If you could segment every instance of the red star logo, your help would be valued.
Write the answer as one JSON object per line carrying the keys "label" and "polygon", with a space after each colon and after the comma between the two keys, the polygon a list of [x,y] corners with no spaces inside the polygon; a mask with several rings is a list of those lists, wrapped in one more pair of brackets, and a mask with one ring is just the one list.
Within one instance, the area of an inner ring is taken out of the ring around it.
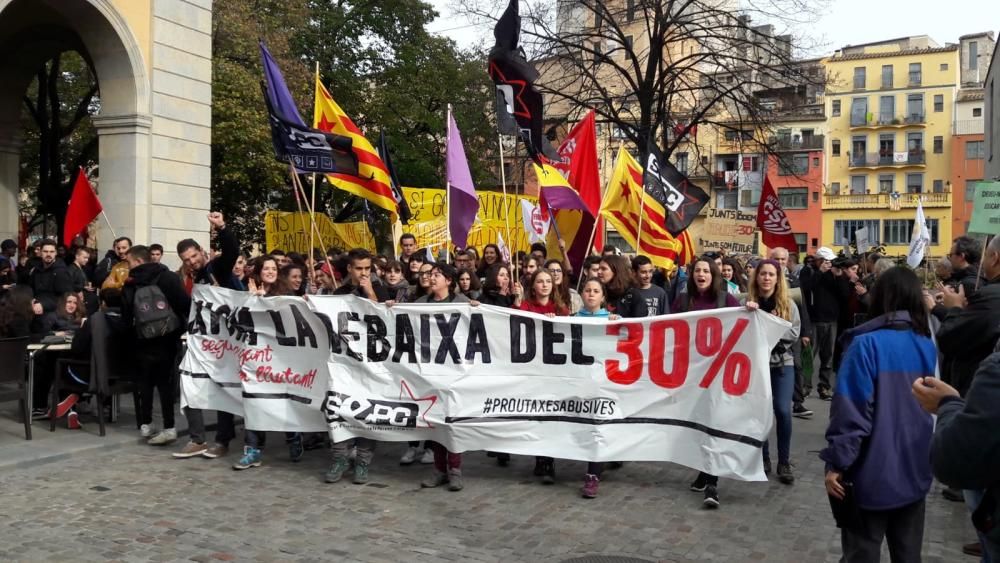
{"label": "red star logo", "polygon": [[437,396],[429,396],[418,398],[414,395],[411,389],[405,380],[401,380],[400,400],[404,400],[404,393],[409,396],[409,399],[417,403],[424,402],[429,402],[425,409],[421,410],[420,416],[427,428],[434,428],[432,424],[426,419],[427,412],[433,407],[437,400]]}
{"label": "red star logo", "polygon": [[629,182],[624,179],[621,183],[621,190],[623,199],[631,205],[631,196],[632,190]]}
{"label": "red star logo", "polygon": [[317,125],[317,129],[326,132],[332,132],[334,129],[336,123],[328,121],[324,112],[321,116],[321,120]]}
{"label": "red star logo", "polygon": [[[668,213],[668,230],[672,235],[677,236],[674,231],[680,232],[684,228],[671,228],[674,227],[680,227],[689,221],[686,220],[689,213],[693,215],[699,212],[705,203],[702,199],[691,194],[691,186],[686,180],[678,186],[674,186],[684,195],[684,201],[678,209],[676,213],[676,217],[677,221],[672,221]],[[697,190],[699,188],[693,187]]]}
{"label": "red star logo", "polygon": [[497,65],[492,62],[489,65],[489,74],[496,81],[512,86],[514,89],[514,99],[515,105],[513,113],[516,116],[530,118],[531,114],[522,97],[527,88],[527,83],[523,80],[508,80]]}

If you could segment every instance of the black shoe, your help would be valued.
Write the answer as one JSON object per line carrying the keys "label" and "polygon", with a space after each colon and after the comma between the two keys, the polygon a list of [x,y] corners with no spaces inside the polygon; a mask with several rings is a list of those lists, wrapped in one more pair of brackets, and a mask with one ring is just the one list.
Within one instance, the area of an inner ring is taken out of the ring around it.
{"label": "black shoe", "polygon": [[772,471],[772,465],[770,460],[765,458],[763,461],[763,466],[764,474],[766,475],[770,475]]}
{"label": "black shoe", "polygon": [[826,389],[819,389],[818,394],[819,398],[824,401],[831,401],[833,397],[833,393]]}
{"label": "black shoe", "polygon": [[964,497],[961,491],[947,487],[942,490],[942,494],[945,499],[954,502],[964,502]]}
{"label": "black shoe", "polygon": [[495,456],[496,457],[498,466],[503,467],[507,467],[509,463],[510,459],[510,454],[504,453],[496,453]]}
{"label": "black shoe", "polygon": [[613,470],[621,469],[624,465],[624,462],[618,461],[614,461],[612,462],[608,462],[606,465],[606,469]]}
{"label": "black shoe", "polygon": [[538,459],[536,458],[535,466],[533,470],[533,475],[540,477],[545,475],[545,466],[546,464],[544,460]]}
{"label": "black shoe", "polygon": [[983,553],[982,546],[978,541],[963,545],[962,550],[963,554],[981,558]]}
{"label": "black shoe", "polygon": [[777,474],[780,482],[787,485],[790,485],[794,483],[795,478],[790,464],[783,464],[779,463],[777,467]]}
{"label": "black shoe", "polygon": [[547,462],[545,465],[544,472],[542,476],[542,483],[546,485],[550,485],[555,483],[554,462]]}
{"label": "black shoe", "polygon": [[793,405],[792,416],[804,419],[809,419],[814,415],[813,411],[808,409],[801,404]]}
{"label": "black shoe", "polygon": [[707,482],[707,478],[704,473],[699,473],[695,481],[690,484],[689,489],[695,492],[704,492],[708,486]]}
{"label": "black shoe", "polygon": [[706,508],[713,509],[718,508],[720,504],[716,485],[709,485],[705,488],[703,504]]}

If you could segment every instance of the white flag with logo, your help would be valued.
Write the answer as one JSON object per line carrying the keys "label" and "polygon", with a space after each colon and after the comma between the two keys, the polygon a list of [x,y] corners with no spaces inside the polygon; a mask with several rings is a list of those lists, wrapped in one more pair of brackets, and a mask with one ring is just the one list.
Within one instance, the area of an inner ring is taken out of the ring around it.
{"label": "white flag with logo", "polygon": [[510,264],[511,260],[511,254],[509,249],[503,240],[502,236],[498,231],[497,236],[497,246],[500,250],[501,258],[503,263]]}
{"label": "white flag with logo", "polygon": [[528,234],[530,243],[545,241],[549,225],[549,222],[543,218],[539,207],[526,200],[520,200],[522,211],[522,218],[525,230]]}
{"label": "white flag with logo", "polygon": [[931,241],[930,233],[927,225],[922,207],[922,202],[918,199],[918,205],[912,234],[907,257],[907,264],[912,268],[917,268],[923,259],[925,252]]}

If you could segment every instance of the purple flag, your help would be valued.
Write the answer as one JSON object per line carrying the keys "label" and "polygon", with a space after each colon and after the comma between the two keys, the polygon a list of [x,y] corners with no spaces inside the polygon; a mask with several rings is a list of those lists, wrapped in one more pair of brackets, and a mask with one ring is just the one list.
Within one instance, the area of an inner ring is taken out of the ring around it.
{"label": "purple flag", "polygon": [[290,122],[303,128],[307,127],[300,114],[281,73],[280,69],[263,42],[259,42],[266,82],[267,97],[276,115],[285,121]]}
{"label": "purple flag", "polygon": [[448,119],[448,138],[446,152],[446,177],[449,185],[448,194],[449,231],[453,244],[458,248],[464,248],[467,244],[468,235],[475,220],[480,206],[475,191],[459,131],[453,117],[449,110]]}

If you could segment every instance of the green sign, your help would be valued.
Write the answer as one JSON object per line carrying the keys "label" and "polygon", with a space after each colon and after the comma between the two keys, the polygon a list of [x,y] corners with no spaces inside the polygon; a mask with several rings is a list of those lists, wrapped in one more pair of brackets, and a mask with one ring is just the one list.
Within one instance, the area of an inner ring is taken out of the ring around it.
{"label": "green sign", "polygon": [[973,211],[968,230],[970,233],[993,234],[1000,234],[1000,182],[978,182],[975,187],[973,202]]}

